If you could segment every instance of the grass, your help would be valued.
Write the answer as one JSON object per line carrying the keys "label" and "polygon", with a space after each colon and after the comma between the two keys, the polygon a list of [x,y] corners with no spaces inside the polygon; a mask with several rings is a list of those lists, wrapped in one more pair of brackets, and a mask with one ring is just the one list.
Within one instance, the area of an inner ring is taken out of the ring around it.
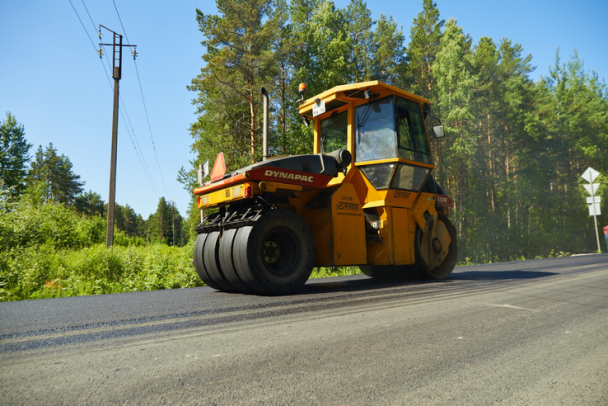
{"label": "grass", "polygon": [[[204,286],[195,271],[192,262],[193,243],[183,247],[171,247],[161,244],[138,246],[115,246],[109,250],[101,243],[79,249],[58,249],[49,244],[11,249],[0,254],[0,301],[6,301],[91,295],[166,289],[175,289]],[[352,275],[361,273],[357,267],[314,268],[311,278],[321,278],[337,276]]]}
{"label": "grass", "polygon": [[191,287],[204,285],[195,272],[192,263],[192,246],[180,247],[171,247],[161,244],[142,246],[115,247],[108,250],[103,243],[77,250],[58,250],[48,245],[16,249],[0,254],[0,301],[62,297]]}

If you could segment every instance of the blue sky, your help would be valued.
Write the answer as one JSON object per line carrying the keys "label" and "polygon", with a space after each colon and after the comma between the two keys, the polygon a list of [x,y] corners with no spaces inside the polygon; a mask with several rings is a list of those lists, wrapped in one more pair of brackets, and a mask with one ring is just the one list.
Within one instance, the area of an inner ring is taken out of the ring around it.
{"label": "blue sky", "polygon": [[[4,119],[8,110],[25,126],[27,140],[34,145],[31,154],[40,145],[47,146],[51,141],[59,153],[69,157],[86,188],[99,193],[106,201],[108,196],[112,109],[112,91],[100,60],[68,0],[54,1],[4,1],[0,7],[0,33],[2,37],[0,71],[0,116]],[[156,0],[140,1],[114,0],[130,42],[138,46],[137,64],[150,124],[149,130],[133,60],[126,54],[123,60],[123,76],[119,87],[128,118],[121,116],[119,125],[116,202],[130,205],[145,218],[155,211],[160,195],[175,203],[182,215],[187,209],[189,194],[176,179],[180,166],[189,167],[194,155],[190,151],[192,139],[187,128],[195,119],[192,93],[185,88],[203,67],[201,37],[195,18],[196,7],[207,13],[215,13],[215,1],[187,0],[169,2]],[[587,69],[596,71],[601,79],[608,79],[608,26],[605,22],[608,11],[608,1],[582,0],[577,2],[557,0],[528,1],[436,0],[443,19],[455,18],[476,44],[482,36],[491,37],[498,43],[502,37],[523,45],[524,53],[533,55],[532,64],[537,67],[531,78],[537,81],[554,64],[557,47],[561,47],[562,61],[566,61],[577,50]],[[382,13],[392,14],[408,39],[412,21],[422,8],[422,1],[367,1],[375,19]],[[112,0],[83,0],[95,25],[101,24],[119,33],[124,34]],[[94,44],[100,43],[82,0],[71,0]],[[136,137],[137,149],[147,164],[153,184],[148,179],[133,145]],[[337,7],[346,7],[348,0],[337,0]],[[111,42],[111,35],[105,35],[102,42]]]}

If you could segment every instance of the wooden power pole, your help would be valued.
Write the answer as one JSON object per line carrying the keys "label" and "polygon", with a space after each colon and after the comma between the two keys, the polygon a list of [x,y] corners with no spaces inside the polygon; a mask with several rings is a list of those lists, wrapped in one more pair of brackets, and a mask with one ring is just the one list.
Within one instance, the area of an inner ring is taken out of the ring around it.
{"label": "wooden power pole", "polygon": [[[117,138],[119,107],[119,82],[121,78],[122,58],[122,47],[131,47],[136,48],[136,45],[130,45],[122,43],[123,36],[100,24],[100,37],[101,35],[101,27],[113,33],[113,44],[108,44],[100,43],[100,59],[102,55],[101,46],[112,46],[113,62],[113,70],[112,74],[114,81],[114,97],[113,112],[112,135],[111,159],[110,180],[108,209],[107,220],[107,225],[106,244],[109,249],[113,245],[114,223],[115,194],[116,186],[116,173],[117,151]],[[137,52],[133,51],[133,57],[135,58]]]}

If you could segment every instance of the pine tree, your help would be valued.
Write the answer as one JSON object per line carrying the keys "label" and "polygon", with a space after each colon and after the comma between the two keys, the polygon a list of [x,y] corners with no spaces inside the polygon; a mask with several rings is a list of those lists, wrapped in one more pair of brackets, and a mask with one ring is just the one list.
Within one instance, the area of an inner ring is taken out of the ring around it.
{"label": "pine tree", "polygon": [[441,39],[441,48],[438,53],[432,69],[437,78],[437,101],[441,105],[442,119],[446,127],[446,134],[451,135],[450,139],[451,145],[445,154],[438,178],[442,182],[445,176],[449,190],[451,185],[457,186],[450,189],[455,192],[455,210],[457,217],[457,228],[462,247],[466,249],[467,224],[469,219],[468,205],[472,203],[465,197],[468,186],[468,165],[472,157],[471,151],[475,141],[471,136],[471,121],[473,117],[471,105],[471,95],[475,82],[472,73],[472,66],[471,41],[470,36],[465,35],[454,19],[450,19],[447,24],[445,32]]}
{"label": "pine tree", "polygon": [[[336,9],[333,2],[326,1],[321,3],[313,10],[309,20],[305,21],[301,27],[303,35],[301,39],[306,41],[306,46],[300,49],[296,56],[297,58],[306,61],[300,65],[296,75],[299,82],[306,82],[309,96],[318,94],[335,86],[350,82],[350,68],[349,63],[350,39],[347,31],[348,23],[343,10]],[[304,51],[308,55],[303,55]]]}
{"label": "pine tree", "polygon": [[85,214],[89,216],[99,216],[103,217],[106,212],[104,209],[105,204],[101,197],[102,196],[97,193],[90,190],[89,191],[81,194],[76,197],[75,202],[75,206],[78,211]]}
{"label": "pine tree", "polygon": [[392,16],[381,15],[378,21],[373,40],[374,45],[371,78],[373,80],[378,80],[396,86],[402,85],[402,79],[405,74],[406,65],[405,58],[405,51],[403,46],[404,40],[402,29],[398,29],[397,23],[394,21]]}
{"label": "pine tree", "polygon": [[[348,24],[344,10],[337,9],[332,1],[304,0],[294,0],[290,5],[291,24],[294,44],[291,60],[293,72],[293,78],[291,84],[291,94],[298,95],[298,84],[304,82],[307,86],[307,98],[336,86],[350,82],[350,39],[347,28]],[[288,120],[290,124],[287,134],[287,153],[296,154],[311,153],[313,144],[312,127],[304,127],[298,112],[297,103],[292,103]]]}
{"label": "pine tree", "polygon": [[276,121],[276,128],[273,146],[283,154],[287,154],[287,135],[289,123],[288,117],[290,109],[290,105],[294,104],[290,97],[291,83],[291,78],[293,75],[293,67],[291,63],[291,58],[295,45],[293,37],[293,29],[289,21],[289,9],[286,0],[276,0],[276,14],[279,25],[280,32],[273,45],[273,49],[276,56],[277,66],[277,74],[275,92],[278,96],[278,100],[273,102],[277,107],[278,115]]}
{"label": "pine tree", "polygon": [[[277,34],[278,23],[271,0],[218,0],[216,4],[219,12],[217,15],[205,14],[197,8],[197,20],[201,31],[205,38],[201,43],[207,49],[203,57],[206,65],[192,82],[191,90],[199,92],[199,99],[195,102],[205,110],[199,111],[207,116],[210,99],[219,106],[212,112],[217,116],[221,116],[224,127],[214,126],[215,131],[204,136],[213,137],[223,136],[220,132],[228,132],[239,138],[246,138],[248,145],[248,157],[251,164],[261,157],[258,151],[261,103],[260,88],[271,83],[276,71],[275,56],[271,46]],[[236,145],[230,145],[230,150],[239,150],[242,144],[240,139]],[[198,130],[199,126],[193,124],[193,130]]]}
{"label": "pine tree", "polygon": [[423,0],[423,9],[414,20],[411,30],[409,43],[406,51],[407,55],[407,67],[404,86],[407,90],[430,100],[434,100],[434,92],[437,80],[436,75],[433,71],[433,65],[440,48],[440,43],[442,34],[441,29],[446,21],[440,19],[440,14],[436,4],[431,0]]}
{"label": "pine tree", "polygon": [[347,7],[346,12],[347,29],[350,40],[350,54],[349,63],[350,77],[349,82],[361,82],[370,80],[371,76],[371,57],[373,54],[373,33],[372,28],[375,23],[371,17],[371,11],[363,0],[351,0]]}
{"label": "pine tree", "polygon": [[11,190],[11,194],[18,195],[24,190],[27,173],[27,163],[30,159],[28,152],[32,145],[27,143],[25,139],[25,135],[24,126],[19,124],[13,115],[9,112],[6,119],[0,123],[0,177],[3,181],[2,188]]}
{"label": "pine tree", "polygon": [[39,146],[31,166],[28,178],[28,185],[44,184],[44,198],[48,201],[52,200],[56,202],[72,205],[76,204],[76,198],[83,190],[84,182],[80,182],[80,176],[75,174],[72,170],[73,166],[69,158],[64,155],[59,155],[51,142],[48,147],[44,150]]}
{"label": "pine tree", "polygon": [[172,229],[173,221],[173,210],[164,197],[161,197],[157,206],[157,211],[148,218],[147,223],[147,232],[149,240],[156,242],[162,242],[168,245],[172,245],[173,241],[173,233]]}

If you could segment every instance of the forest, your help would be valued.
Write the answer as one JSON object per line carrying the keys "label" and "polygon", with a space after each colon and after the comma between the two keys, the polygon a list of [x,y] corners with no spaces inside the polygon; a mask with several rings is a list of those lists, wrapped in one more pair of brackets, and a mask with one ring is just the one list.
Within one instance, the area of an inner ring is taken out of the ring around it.
{"label": "forest", "polygon": [[[433,0],[422,0],[421,12],[412,20],[408,35],[392,16],[381,15],[376,21],[364,0],[352,0],[343,10],[327,0],[217,0],[217,14],[207,14],[198,9],[194,16],[201,32],[203,64],[200,73],[189,84],[197,117],[190,129],[195,158],[176,175],[189,196],[197,183],[196,168],[207,159],[212,163],[219,152],[224,152],[228,171],[261,160],[262,97],[259,90],[264,86],[271,95],[270,154],[275,155],[312,153],[312,129],[303,125],[297,111],[298,85],[306,82],[309,98],[336,85],[377,79],[429,99],[448,136],[431,140],[436,179],[454,201],[451,218],[457,229],[460,265],[562,256],[597,251],[593,218],[589,216],[581,174],[590,166],[602,174],[597,179],[604,214],[598,216],[598,228],[608,224],[608,104],[606,84],[595,72],[586,70],[577,52],[563,61],[558,48],[554,65],[536,81],[529,78],[534,69],[532,55],[526,55],[522,46],[507,39],[480,38],[477,44],[454,19],[445,22]],[[191,264],[194,227],[201,220],[194,197],[184,218],[165,197],[159,200],[157,211],[144,220],[129,204],[116,206],[114,250],[105,249],[107,204],[97,192],[84,190],[85,184],[73,170],[72,163],[51,144],[33,151],[25,136],[25,127],[9,112],[0,125],[0,301],[202,286]],[[315,269],[313,277],[357,273],[357,267],[341,269]]]}
{"label": "forest", "polygon": [[[446,129],[446,138],[430,141],[436,166],[435,177],[455,202],[451,217],[457,228],[460,263],[482,263],[546,257],[597,251],[593,220],[589,215],[581,175],[590,166],[601,173],[599,193],[604,203],[608,197],[608,105],[605,82],[594,73],[586,70],[577,52],[563,62],[558,48],[554,64],[539,81],[532,81],[532,55],[526,55],[522,46],[507,39],[480,38],[477,44],[453,18],[445,22],[433,0],[422,0],[422,10],[411,23],[408,41],[399,23],[385,14],[375,21],[364,0],[351,0],[346,9],[337,8],[332,1],[312,0],[226,0],[217,2],[219,14],[206,14],[197,9],[197,19],[202,36],[204,66],[188,88],[196,94],[197,121],[191,125],[192,149],[197,155],[190,168],[180,170],[179,177],[189,191],[195,185],[195,169],[208,158],[212,163],[218,152],[223,151],[230,170],[261,160],[261,87],[270,92],[272,108],[271,155],[312,153],[312,130],[304,126],[297,113],[298,83],[307,83],[309,98],[336,85],[377,79],[429,99]],[[607,209],[603,210],[598,226],[608,223]]]}

